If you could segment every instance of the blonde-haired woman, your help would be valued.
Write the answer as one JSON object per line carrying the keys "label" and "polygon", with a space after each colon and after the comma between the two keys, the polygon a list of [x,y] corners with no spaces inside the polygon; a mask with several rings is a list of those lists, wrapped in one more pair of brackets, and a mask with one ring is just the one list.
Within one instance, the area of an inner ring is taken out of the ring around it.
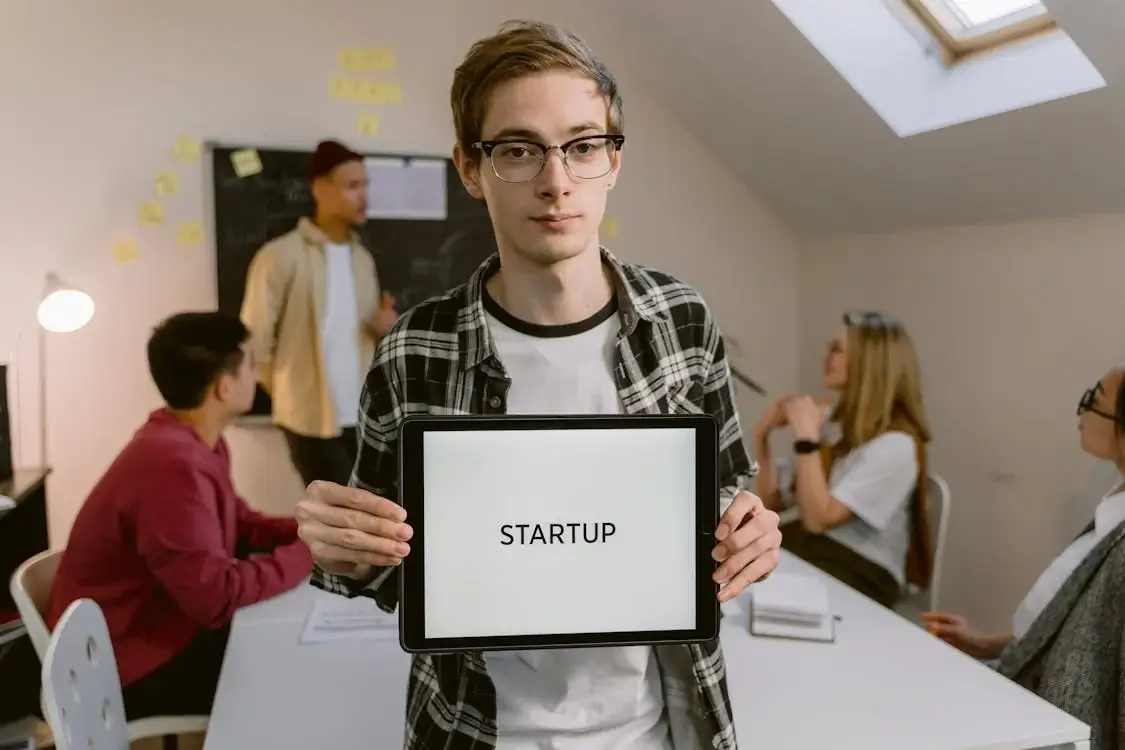
{"label": "blonde-haired woman", "polygon": [[[767,409],[755,429],[755,451],[760,467],[756,489],[769,508],[796,507],[800,519],[783,527],[783,547],[885,606],[893,605],[907,582],[928,585],[931,544],[925,493],[926,443],[931,439],[920,392],[918,364],[913,342],[901,323],[879,312],[845,313],[841,329],[827,348],[821,385],[838,393],[834,404],[804,394],[780,399]],[[770,450],[770,434],[787,426],[793,437],[793,459],[775,463]]]}

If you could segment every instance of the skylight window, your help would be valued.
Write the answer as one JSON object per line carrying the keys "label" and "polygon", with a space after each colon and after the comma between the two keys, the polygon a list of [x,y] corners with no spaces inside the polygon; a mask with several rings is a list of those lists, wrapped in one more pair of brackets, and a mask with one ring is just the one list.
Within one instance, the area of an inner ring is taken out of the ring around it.
{"label": "skylight window", "polygon": [[903,0],[940,44],[947,62],[952,63],[971,55],[1056,30],[1057,26],[1048,14],[1045,6],[1038,0]]}
{"label": "skylight window", "polygon": [[1035,0],[948,0],[946,4],[962,16],[967,23],[972,26],[980,26],[1013,16],[1031,11],[1036,14],[1045,14],[1046,10],[1042,3]]}

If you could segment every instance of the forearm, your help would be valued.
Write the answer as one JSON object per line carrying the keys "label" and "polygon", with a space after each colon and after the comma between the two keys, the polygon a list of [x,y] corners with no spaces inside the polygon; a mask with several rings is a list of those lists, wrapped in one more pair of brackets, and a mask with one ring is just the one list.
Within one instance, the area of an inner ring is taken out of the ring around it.
{"label": "forearm", "polygon": [[986,635],[981,638],[979,653],[973,655],[980,659],[987,660],[999,658],[1004,649],[1009,645],[1015,637],[1009,633],[999,634]]}
{"label": "forearm", "polygon": [[796,455],[794,459],[796,482],[795,499],[803,526],[812,533],[824,533],[829,527],[828,517],[831,501],[831,497],[819,452]]}
{"label": "forearm", "polygon": [[768,441],[768,435],[755,434],[754,445],[754,454],[758,464],[758,471],[755,488],[764,505],[770,510],[779,511],[782,505],[777,469],[773,460]]}

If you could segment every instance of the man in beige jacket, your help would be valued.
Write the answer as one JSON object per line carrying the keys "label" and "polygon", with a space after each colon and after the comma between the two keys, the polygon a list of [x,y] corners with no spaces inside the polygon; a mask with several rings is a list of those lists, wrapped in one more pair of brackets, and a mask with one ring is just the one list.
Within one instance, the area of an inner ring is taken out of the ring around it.
{"label": "man in beige jacket", "polygon": [[302,218],[295,229],[261,247],[250,264],[241,317],[252,333],[252,345],[262,385],[271,397],[273,420],[285,435],[293,463],[305,484],[320,479],[347,485],[356,457],[356,424],[360,392],[377,340],[387,333],[397,318],[391,298],[381,294],[374,261],[355,230],[366,221],[367,180],[363,157],[335,141],[320,142],[310,162],[309,178],[316,209],[313,218]]}

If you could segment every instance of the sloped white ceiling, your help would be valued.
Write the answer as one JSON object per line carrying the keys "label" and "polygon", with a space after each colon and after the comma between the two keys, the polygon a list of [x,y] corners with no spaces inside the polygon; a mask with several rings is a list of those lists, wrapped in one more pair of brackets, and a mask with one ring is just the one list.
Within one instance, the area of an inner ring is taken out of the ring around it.
{"label": "sloped white ceiling", "polygon": [[602,54],[624,62],[796,230],[808,234],[884,231],[944,225],[1010,221],[1025,218],[1125,211],[1125,92],[1118,87],[1125,69],[1125,4],[1119,0],[1052,0],[1048,7],[1109,82],[1106,89],[906,139],[898,138],[768,0],[629,0],[603,0],[589,7],[582,28],[605,23],[619,48]]}

